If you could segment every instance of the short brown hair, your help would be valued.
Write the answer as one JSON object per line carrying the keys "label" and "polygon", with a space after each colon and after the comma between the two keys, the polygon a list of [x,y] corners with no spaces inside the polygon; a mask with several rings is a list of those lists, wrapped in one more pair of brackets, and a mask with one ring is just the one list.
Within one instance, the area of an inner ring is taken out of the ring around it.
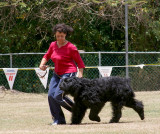
{"label": "short brown hair", "polygon": [[73,28],[63,23],[62,24],[58,24],[53,27],[53,34],[57,33],[55,32],[66,33],[64,34],[69,35],[73,32]]}

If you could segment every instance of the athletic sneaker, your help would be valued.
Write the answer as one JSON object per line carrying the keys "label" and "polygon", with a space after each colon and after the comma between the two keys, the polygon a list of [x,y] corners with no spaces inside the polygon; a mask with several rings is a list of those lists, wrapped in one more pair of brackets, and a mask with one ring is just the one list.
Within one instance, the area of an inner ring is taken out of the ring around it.
{"label": "athletic sneaker", "polygon": [[54,120],[54,122],[50,124],[53,125],[57,125],[66,124],[66,122],[58,122],[58,120]]}

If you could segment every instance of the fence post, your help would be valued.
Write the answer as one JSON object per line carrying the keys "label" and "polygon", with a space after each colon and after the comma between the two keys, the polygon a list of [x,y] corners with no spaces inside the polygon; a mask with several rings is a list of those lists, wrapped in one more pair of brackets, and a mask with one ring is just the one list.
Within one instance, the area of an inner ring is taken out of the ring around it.
{"label": "fence post", "polygon": [[129,77],[129,73],[128,62],[128,0],[125,0],[125,47],[126,53],[125,57],[126,61],[126,77],[128,78]]}
{"label": "fence post", "polygon": [[[101,66],[101,52],[100,51],[98,53],[99,54],[99,66]],[[99,79],[101,76],[100,72],[99,72]],[[97,68],[98,69],[98,68]],[[99,71],[99,70],[98,70]]]}
{"label": "fence post", "polygon": [[12,68],[12,53],[10,53],[10,68]]}

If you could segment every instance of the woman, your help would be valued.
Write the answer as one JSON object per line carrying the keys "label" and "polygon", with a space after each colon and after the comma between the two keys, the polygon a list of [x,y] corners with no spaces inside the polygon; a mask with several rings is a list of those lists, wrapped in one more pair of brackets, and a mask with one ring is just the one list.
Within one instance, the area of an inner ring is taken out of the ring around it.
{"label": "woman", "polygon": [[56,39],[56,41],[52,42],[51,43],[49,48],[47,52],[43,57],[39,67],[42,70],[46,70],[46,69],[48,66],[46,64],[49,59],[50,59],[54,62],[55,68],[53,75],[50,82],[48,94],[48,99],[50,110],[52,117],[53,121],[52,125],[62,124],[66,124],[65,118],[63,112],[61,108],[61,106],[68,110],[68,111],[72,111],[71,110],[73,103],[68,97],[64,96],[63,97],[63,92],[64,91],[60,90],[59,85],[62,79],[63,78],[75,76],[77,72],[77,67],[78,65],[78,71],[79,71],[78,75],[79,79],[81,77],[83,77],[83,68],[85,68],[85,66],[76,47],[70,42],[66,40],[66,36],[68,36],[73,30],[70,26],[63,24],[57,24],[53,29],[53,34],[55,35]]}

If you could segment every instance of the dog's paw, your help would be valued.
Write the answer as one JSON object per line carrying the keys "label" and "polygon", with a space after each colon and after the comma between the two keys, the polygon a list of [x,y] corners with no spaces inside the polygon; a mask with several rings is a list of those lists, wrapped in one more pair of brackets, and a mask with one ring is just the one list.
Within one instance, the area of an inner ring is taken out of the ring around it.
{"label": "dog's paw", "polygon": [[92,117],[94,116],[89,116],[89,118],[90,120],[100,122],[101,120],[99,116],[96,116]]}
{"label": "dog's paw", "polygon": [[120,121],[113,119],[111,119],[109,123],[118,123]]}

